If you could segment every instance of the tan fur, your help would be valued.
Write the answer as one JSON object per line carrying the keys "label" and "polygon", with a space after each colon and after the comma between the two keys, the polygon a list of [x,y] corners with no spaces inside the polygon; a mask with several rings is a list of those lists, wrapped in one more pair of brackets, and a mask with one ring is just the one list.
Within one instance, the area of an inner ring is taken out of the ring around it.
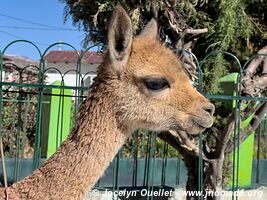
{"label": "tan fur", "polygon": [[[128,15],[119,5],[115,10],[109,32],[109,45],[114,47],[109,49],[105,59],[99,69],[98,74],[87,98],[82,104],[78,116],[77,126],[67,139],[50,159],[30,176],[21,181],[10,186],[10,196],[12,200],[61,200],[65,199],[72,200],[81,199],[87,191],[94,186],[116,154],[118,150],[135,129],[142,128],[159,131],[172,130],[184,130],[191,134],[195,134],[212,125],[212,116],[214,108],[208,101],[191,86],[188,79],[175,55],[156,40],[156,23],[152,21],[142,34],[132,40],[131,26]],[[151,77],[163,77],[169,81],[170,87],[160,91],[150,91],[144,84],[144,78]],[[124,46],[117,48],[117,41],[122,42]],[[126,26],[122,29],[118,27],[122,25]]]}

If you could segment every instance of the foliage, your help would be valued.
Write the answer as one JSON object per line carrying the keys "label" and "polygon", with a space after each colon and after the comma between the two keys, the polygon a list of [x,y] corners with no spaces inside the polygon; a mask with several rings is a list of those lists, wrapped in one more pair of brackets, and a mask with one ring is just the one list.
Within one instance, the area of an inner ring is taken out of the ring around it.
{"label": "foliage", "polygon": [[[3,98],[2,121],[2,125],[3,145],[6,156],[11,157],[18,157],[27,158],[32,156],[33,152],[33,146],[35,134],[35,127],[37,107],[38,92],[37,88],[20,87],[12,86],[3,86]],[[37,67],[32,65],[22,66],[18,66],[13,63],[4,62],[3,69],[8,76],[3,79],[7,82],[14,81],[12,82],[29,83],[38,83],[39,78],[38,75]],[[11,77],[11,80],[7,78],[7,77]]]}
{"label": "foliage", "polygon": [[[233,0],[216,0],[211,2],[207,1],[193,0],[167,1],[168,0],[154,1],[138,1],[98,0],[97,1],[85,0],[58,0],[65,5],[65,21],[71,17],[73,24],[84,30],[88,36],[87,41],[92,42],[98,42],[105,43],[105,35],[107,28],[107,24],[113,9],[119,1],[125,8],[126,8],[133,22],[135,33],[149,20],[154,16],[158,18],[159,25],[162,30],[161,38],[172,35],[166,29],[172,29],[177,28],[181,30],[188,27],[197,28],[209,28],[209,32],[205,35],[204,40],[208,39],[208,45],[213,44],[220,47],[221,50],[229,50],[231,43],[234,48],[238,38],[243,39],[246,43],[253,35],[254,37],[261,36],[266,30],[266,21],[263,14],[266,9],[267,5],[266,1],[260,0],[249,1]],[[161,23],[166,21],[167,14],[175,14],[179,27],[170,27],[170,23],[165,24]],[[157,9],[157,14],[156,12],[152,9]]]}
{"label": "foliage", "polygon": [[[253,19],[246,12],[246,10],[249,5],[250,4],[240,0],[217,0],[213,2],[214,6],[213,5],[214,9],[218,8],[217,11],[212,20],[213,30],[209,32],[205,38],[206,38],[209,45],[206,50],[207,51],[215,50],[232,52],[240,59],[244,61],[247,58],[253,53],[254,49],[250,49],[251,45],[255,46],[256,41],[253,41],[253,37],[260,37],[265,25],[264,24],[260,27],[258,27],[253,23]],[[206,69],[205,67],[206,83],[207,89],[212,93],[216,93],[220,92],[220,90],[218,82],[219,78],[231,71],[232,72],[237,70],[230,66],[234,63],[231,63],[228,59],[228,61],[220,55],[216,56],[216,57],[209,60],[210,63]],[[261,47],[262,43],[261,45],[257,46],[255,50],[259,50],[257,48]]]}

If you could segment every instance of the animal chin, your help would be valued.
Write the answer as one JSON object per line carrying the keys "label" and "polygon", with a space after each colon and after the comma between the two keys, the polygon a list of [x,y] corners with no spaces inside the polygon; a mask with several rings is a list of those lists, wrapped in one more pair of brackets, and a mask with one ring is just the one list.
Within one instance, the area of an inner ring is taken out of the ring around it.
{"label": "animal chin", "polygon": [[196,128],[194,129],[199,129],[200,131],[200,132],[207,128],[210,128],[211,127],[213,123],[213,119],[212,116],[208,115],[210,116],[206,116],[198,117],[194,116],[192,117],[192,121],[193,125],[192,126]]}
{"label": "animal chin", "polygon": [[197,135],[201,132],[205,130],[207,127],[202,126],[202,124],[196,123],[194,123],[193,127],[188,131],[187,132],[188,134],[193,135]]}

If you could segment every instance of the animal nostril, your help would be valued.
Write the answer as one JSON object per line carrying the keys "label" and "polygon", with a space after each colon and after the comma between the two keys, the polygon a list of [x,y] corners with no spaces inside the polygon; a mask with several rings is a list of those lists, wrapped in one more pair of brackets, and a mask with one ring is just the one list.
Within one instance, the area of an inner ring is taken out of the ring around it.
{"label": "animal nostril", "polygon": [[215,109],[214,105],[210,103],[208,104],[202,105],[202,109],[203,109],[207,112],[212,116],[213,116]]}

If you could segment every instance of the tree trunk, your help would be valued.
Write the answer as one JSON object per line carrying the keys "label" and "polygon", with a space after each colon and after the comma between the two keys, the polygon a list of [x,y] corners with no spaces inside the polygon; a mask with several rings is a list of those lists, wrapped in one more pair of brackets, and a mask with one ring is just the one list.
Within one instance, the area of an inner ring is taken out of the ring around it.
{"label": "tree trunk", "polygon": [[[184,161],[186,166],[188,170],[188,177],[186,187],[186,191],[198,191],[198,158],[195,156],[189,156],[185,158],[184,157]],[[192,193],[194,195],[189,195],[187,196],[187,200],[197,200],[198,198],[198,196]]]}

